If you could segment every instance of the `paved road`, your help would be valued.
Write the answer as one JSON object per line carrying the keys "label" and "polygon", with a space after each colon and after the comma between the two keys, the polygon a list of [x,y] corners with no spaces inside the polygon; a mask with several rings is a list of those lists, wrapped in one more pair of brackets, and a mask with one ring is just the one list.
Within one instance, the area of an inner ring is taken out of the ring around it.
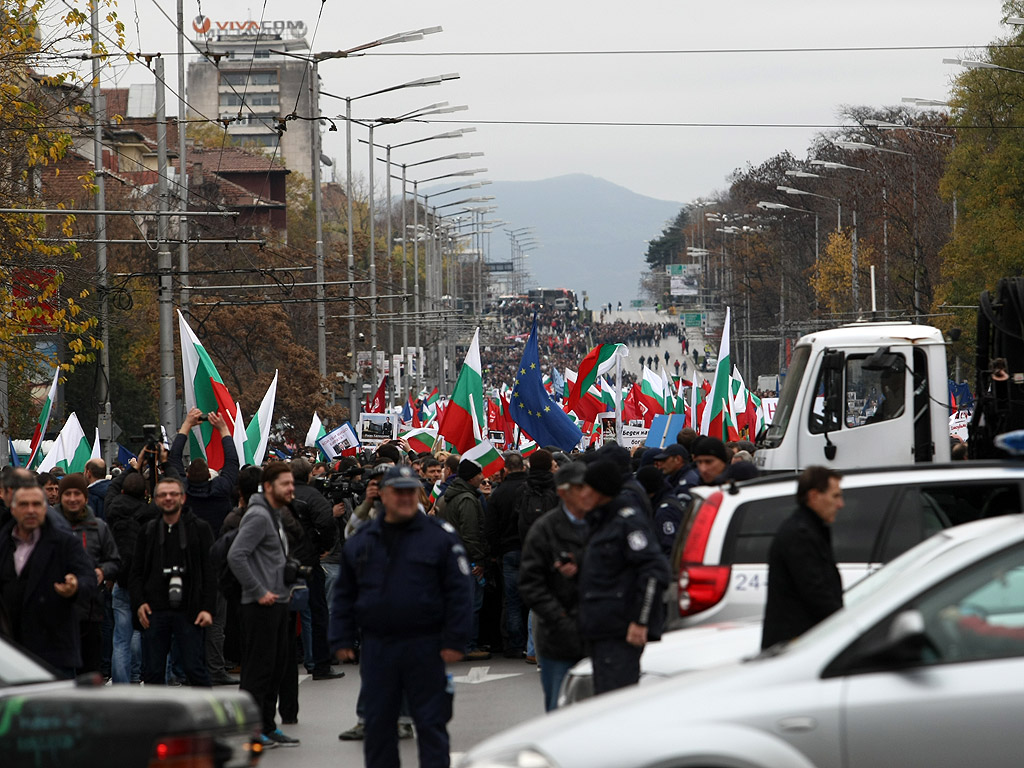
{"label": "paved road", "polygon": [[[624,360],[623,370],[639,377],[641,373],[639,361],[639,357],[649,358],[653,355],[659,356],[659,366],[656,372],[660,372],[665,360],[665,352],[669,352],[670,374],[675,370],[672,364],[677,358],[681,363],[680,374],[691,380],[694,373],[692,354],[682,356],[681,347],[675,335],[672,335],[654,347],[641,346],[630,348],[630,356]],[[603,319],[604,323],[613,323],[617,321],[639,323],[660,323],[675,322],[681,318],[649,309],[625,309],[620,312],[613,310],[610,314],[606,313]],[[690,349],[696,347],[703,358],[705,341],[701,328],[686,328],[685,333]],[[697,370],[698,382],[705,376],[713,376],[713,370],[703,373]],[[598,313],[594,316],[600,318]]]}
{"label": "paved road", "polygon": [[[450,672],[457,678],[453,720],[449,724],[453,753],[461,753],[491,735],[520,722],[544,713],[539,676],[535,667],[522,661],[496,658],[489,661],[451,665]],[[302,740],[300,747],[274,749],[267,752],[260,764],[273,768],[296,766],[303,768],[335,767],[354,768],[362,765],[362,742],[340,742],[336,735],[355,724],[355,706],[359,685],[358,668],[345,664],[346,677],[338,680],[314,682],[305,675],[300,678],[300,709],[298,725],[284,727],[285,732]],[[402,765],[416,767],[418,763],[415,741],[401,741],[400,746]],[[475,683],[459,681],[460,677],[481,680]]]}

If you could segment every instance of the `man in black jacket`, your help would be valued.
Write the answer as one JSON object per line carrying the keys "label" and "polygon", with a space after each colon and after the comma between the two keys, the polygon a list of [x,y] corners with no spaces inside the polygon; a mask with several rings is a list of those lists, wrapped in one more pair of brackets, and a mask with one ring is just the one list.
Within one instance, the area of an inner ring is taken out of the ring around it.
{"label": "man in black jacket", "polygon": [[327,638],[328,626],[328,610],[325,583],[325,572],[320,563],[321,558],[332,550],[337,539],[337,526],[333,518],[332,506],[323,494],[308,484],[313,465],[306,459],[301,457],[290,461],[295,484],[294,497],[297,502],[294,511],[305,532],[313,551],[312,561],[303,564],[312,566],[312,575],[308,581],[309,597],[309,614],[313,667],[311,671],[313,680],[337,679],[344,676],[343,672],[332,672]]}
{"label": "man in black jacket", "polygon": [[526,636],[522,602],[519,595],[518,582],[522,544],[518,532],[517,501],[519,493],[527,478],[524,462],[520,453],[510,451],[503,455],[506,475],[487,500],[487,509],[485,515],[485,535],[491,557],[496,559],[502,575],[505,620],[506,642],[504,654],[506,658],[521,658],[525,652]]}
{"label": "man in black jacket", "polygon": [[133,606],[142,629],[143,681],[147,684],[166,684],[165,669],[172,638],[177,640],[183,669],[190,685],[210,687],[211,683],[204,657],[203,627],[210,626],[215,608],[216,577],[208,557],[214,536],[208,524],[183,507],[185,489],[178,478],[164,477],[157,482],[153,496],[162,516],[146,525],[136,544],[129,583]]}
{"label": "man in black jacket", "polygon": [[780,526],[770,546],[768,558],[768,588],[762,638],[762,649],[788,641],[802,634],[843,606],[842,585],[832,548],[830,527],[843,505],[839,473],[826,467],[812,466],[805,469],[799,477],[797,492],[798,509]]}
{"label": "man in black jacket", "polygon": [[97,589],[96,574],[80,541],[68,532],[56,526],[47,512],[44,491],[33,484],[14,488],[9,498],[11,519],[0,528],[0,633],[23,645],[66,677],[73,677],[82,664],[76,598],[88,602]]}
{"label": "man in black jacket", "polygon": [[570,668],[585,655],[578,625],[579,586],[577,577],[588,534],[584,488],[585,466],[580,462],[571,462],[559,468],[554,480],[561,503],[541,517],[531,528],[523,547],[519,581],[519,590],[523,601],[535,615],[533,630],[546,711],[555,710],[562,680]]}
{"label": "man in black jacket", "polygon": [[622,476],[613,462],[597,460],[588,467],[585,478],[585,503],[593,507],[586,517],[591,530],[584,556],[580,585],[581,599],[581,633],[589,644],[593,666],[594,692],[598,694],[635,684],[639,678],[639,662],[646,642],[659,638],[663,621],[663,592],[670,578],[669,566],[657,543],[648,516],[631,505],[630,496],[622,492]]}

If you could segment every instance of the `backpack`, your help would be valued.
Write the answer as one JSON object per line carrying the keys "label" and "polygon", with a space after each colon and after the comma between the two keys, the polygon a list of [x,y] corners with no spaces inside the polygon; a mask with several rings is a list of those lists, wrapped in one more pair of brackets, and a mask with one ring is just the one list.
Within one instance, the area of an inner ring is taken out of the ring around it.
{"label": "backpack", "polygon": [[230,602],[240,602],[242,594],[242,586],[228,564],[228,553],[240,529],[236,528],[225,533],[216,539],[210,550],[210,561],[217,577],[218,591]]}
{"label": "backpack", "polygon": [[558,497],[554,488],[537,489],[527,481],[523,486],[517,499],[515,509],[518,522],[518,531],[521,543],[525,541],[529,529],[541,516],[557,505]]}

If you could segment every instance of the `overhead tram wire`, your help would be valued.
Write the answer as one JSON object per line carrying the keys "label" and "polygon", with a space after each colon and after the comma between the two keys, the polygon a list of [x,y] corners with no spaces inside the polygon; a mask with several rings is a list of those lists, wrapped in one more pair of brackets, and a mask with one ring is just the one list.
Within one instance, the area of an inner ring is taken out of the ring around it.
{"label": "overhead tram wire", "polygon": [[466,57],[498,57],[543,56],[628,56],[651,55],[781,54],[796,53],[860,53],[955,50],[988,50],[1024,48],[1024,44],[974,44],[970,45],[914,45],[892,46],[838,46],[759,48],[685,49],[632,49],[610,50],[551,50],[529,51],[462,51],[434,52],[397,51],[360,53],[353,56]]}

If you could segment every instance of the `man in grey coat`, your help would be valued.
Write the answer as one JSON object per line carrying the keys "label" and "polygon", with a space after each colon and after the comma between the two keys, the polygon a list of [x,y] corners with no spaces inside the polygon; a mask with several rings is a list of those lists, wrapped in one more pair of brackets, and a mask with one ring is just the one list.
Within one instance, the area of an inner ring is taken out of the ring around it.
{"label": "man in grey coat", "polygon": [[288,614],[289,589],[285,581],[285,568],[288,555],[288,545],[281,523],[281,511],[294,497],[294,479],[288,463],[275,460],[263,468],[261,479],[263,493],[252,494],[228,554],[228,565],[242,587],[239,621],[241,626],[241,689],[249,692],[261,708],[263,724],[261,739],[264,749],[279,746],[297,746],[300,741],[284,734],[277,728],[275,718],[278,690],[291,654]]}

